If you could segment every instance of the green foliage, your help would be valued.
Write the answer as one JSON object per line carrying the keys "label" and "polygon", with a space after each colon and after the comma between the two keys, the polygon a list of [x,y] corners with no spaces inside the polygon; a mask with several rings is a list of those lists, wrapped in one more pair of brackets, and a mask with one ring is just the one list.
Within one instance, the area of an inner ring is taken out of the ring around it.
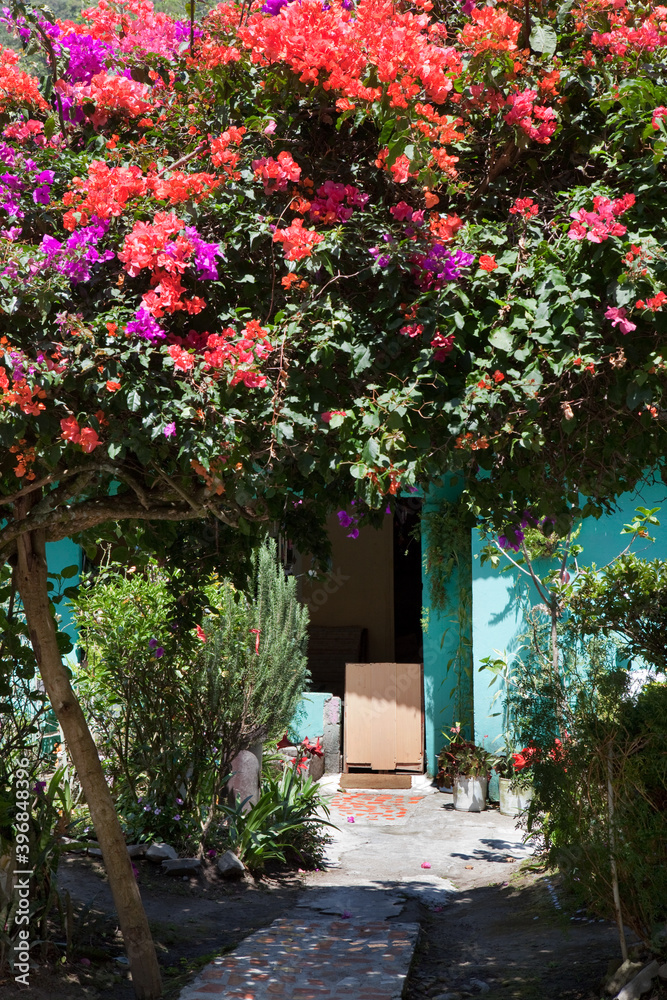
{"label": "green foliage", "polygon": [[595,634],[611,631],[624,639],[622,650],[624,656],[641,658],[662,670],[667,669],[667,562],[660,559],[647,561],[630,552],[599,570],[593,566],[580,576],[571,604],[574,623],[582,634]]}
{"label": "green foliage", "polygon": [[[614,916],[611,858],[616,862],[623,921],[644,941],[659,947],[658,935],[667,916],[667,688],[666,684],[650,684],[634,698],[628,693],[628,671],[607,669],[597,672],[592,669],[577,691],[575,710],[560,754],[543,754],[532,766],[534,797],[528,813],[528,829],[544,837],[546,861],[560,868],[567,884],[588,907],[606,917]],[[610,777],[613,820],[610,815]]]}
{"label": "green foliage", "polygon": [[[29,858],[31,870],[29,908],[29,928],[31,941],[40,943],[40,950],[43,957],[54,950],[54,941],[62,937],[65,924],[63,916],[63,903],[57,887],[57,873],[62,850],[61,836],[75,834],[74,814],[79,795],[62,767],[42,780],[37,779],[38,771],[33,771],[31,781],[35,782],[28,804],[29,820]],[[23,923],[17,923],[17,896],[13,889],[15,879],[14,870],[15,833],[12,826],[15,810],[13,788],[0,788],[0,873],[3,877],[0,883],[0,972],[5,960],[9,958],[20,927],[26,927]]]}
{"label": "green foliage", "polygon": [[443,735],[447,741],[440,752],[438,758],[439,767],[438,778],[442,781],[448,780],[458,775],[463,776],[488,776],[496,761],[496,755],[472,742],[461,738],[460,733],[461,728],[459,723],[448,732],[444,731]]}
{"label": "green foliage", "polygon": [[296,768],[287,767],[280,776],[265,775],[259,800],[252,809],[244,811],[245,803],[237,799],[234,805],[221,805],[221,810],[227,818],[226,834],[229,838],[231,847],[253,873],[260,873],[269,861],[283,862],[296,857],[300,863],[312,866],[321,859],[326,840],[321,828],[334,825],[329,822],[329,808],[318,786],[310,777],[302,778]]}
{"label": "green foliage", "polygon": [[236,753],[286,728],[308,679],[305,654],[307,611],[297,602],[294,579],[287,579],[276,560],[274,543],[266,544],[257,552],[248,594],[236,590],[229,581],[214,578],[202,588],[207,609],[198,633],[178,622],[178,607],[169,588],[166,572],[151,564],[145,572],[107,573],[102,581],[81,592],[73,608],[86,658],[77,673],[77,688],[88,709],[103,750],[105,765],[128,836],[138,840],[156,836],[182,844],[203,841]]}

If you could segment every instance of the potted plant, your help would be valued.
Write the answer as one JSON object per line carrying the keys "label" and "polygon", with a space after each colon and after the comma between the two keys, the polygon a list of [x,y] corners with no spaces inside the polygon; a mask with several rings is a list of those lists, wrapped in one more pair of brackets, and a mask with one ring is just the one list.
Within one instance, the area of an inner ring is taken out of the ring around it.
{"label": "potted plant", "polygon": [[486,809],[486,799],[489,774],[496,761],[496,755],[470,741],[461,738],[460,724],[451,728],[450,733],[443,732],[443,736],[449,741],[442,749],[438,758],[439,769],[436,781],[439,785],[447,783],[448,779],[453,782],[454,806],[456,810],[477,812]]}
{"label": "potted plant", "polygon": [[535,759],[538,752],[536,747],[529,746],[516,753],[510,753],[497,759],[495,768],[499,776],[499,810],[501,814],[516,817],[528,807],[533,795],[531,779],[531,766]]}

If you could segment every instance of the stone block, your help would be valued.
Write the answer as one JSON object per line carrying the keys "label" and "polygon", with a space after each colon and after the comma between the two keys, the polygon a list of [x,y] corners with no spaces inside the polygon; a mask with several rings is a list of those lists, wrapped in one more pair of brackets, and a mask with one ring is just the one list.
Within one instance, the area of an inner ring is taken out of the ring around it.
{"label": "stone block", "polygon": [[201,860],[193,858],[178,858],[173,860],[167,860],[163,861],[161,867],[166,873],[175,875],[192,874],[198,873],[201,866]]}
{"label": "stone block", "polygon": [[244,811],[248,811],[259,800],[260,786],[260,765],[257,757],[251,750],[243,750],[233,759],[231,767],[233,773],[226,786],[229,799],[232,804],[238,798],[243,802],[248,799],[244,807]]}
{"label": "stone block", "polygon": [[333,774],[340,772],[341,768],[341,736],[342,702],[340,697],[333,696],[325,700],[323,712],[323,725],[324,773]]}
{"label": "stone block", "polygon": [[309,775],[314,781],[318,781],[323,776],[325,769],[325,759],[324,755],[313,754],[310,759],[309,766]]}
{"label": "stone block", "polygon": [[167,860],[176,860],[178,857],[176,850],[168,844],[160,842],[151,844],[146,851],[146,858],[154,862],[161,862]]}

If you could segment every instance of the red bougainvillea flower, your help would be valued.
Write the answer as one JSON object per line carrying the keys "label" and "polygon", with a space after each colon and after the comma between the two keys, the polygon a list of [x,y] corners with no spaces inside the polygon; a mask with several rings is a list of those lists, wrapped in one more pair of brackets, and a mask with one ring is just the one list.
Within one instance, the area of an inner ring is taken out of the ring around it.
{"label": "red bougainvillea flower", "polygon": [[482,255],[479,259],[479,269],[489,272],[494,271],[498,266],[498,265],[495,259],[495,255]]}
{"label": "red bougainvillea flower", "polygon": [[539,208],[537,204],[530,198],[517,198],[509,210],[510,214],[520,214],[527,220],[538,214]]}
{"label": "red bougainvillea flower", "polygon": [[444,336],[437,331],[431,342],[431,346],[434,350],[433,360],[438,361],[444,361],[452,351],[455,343],[455,338],[453,334]]}
{"label": "red bougainvillea flower", "polygon": [[647,299],[646,301],[642,300],[638,300],[636,303],[636,307],[642,309],[648,309],[654,312],[660,310],[665,302],[667,302],[667,296],[663,291],[659,291],[655,296]]}
{"label": "red bougainvillea flower", "polygon": [[262,180],[265,193],[269,194],[278,191],[285,190],[289,182],[295,183],[300,179],[301,169],[293,159],[290,153],[283,150],[276,159],[272,157],[256,159],[252,161],[252,166],[256,179]]}

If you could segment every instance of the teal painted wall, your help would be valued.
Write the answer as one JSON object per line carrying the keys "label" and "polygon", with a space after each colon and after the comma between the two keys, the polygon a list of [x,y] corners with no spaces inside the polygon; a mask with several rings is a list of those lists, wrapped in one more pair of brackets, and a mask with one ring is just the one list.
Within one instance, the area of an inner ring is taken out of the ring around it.
{"label": "teal painted wall", "polygon": [[324,702],[333,696],[327,693],[317,692],[304,693],[289,727],[289,735],[296,743],[300,742],[306,737],[312,741],[323,736],[324,728]]}
{"label": "teal painted wall", "polygon": [[[46,547],[47,564],[49,573],[53,574],[60,573],[69,566],[77,566],[77,574],[63,582],[63,586],[77,586],[79,581],[79,571],[81,567],[81,547],[70,539],[64,539],[57,542],[48,543]],[[60,628],[67,632],[75,644],[77,640],[77,635],[70,609],[68,608],[66,598],[56,605],[56,611],[60,619]],[[57,594],[59,585],[53,581],[56,585],[52,594]]]}
{"label": "teal painted wall", "polygon": [[424,497],[422,528],[423,576],[423,640],[426,770],[431,776],[437,771],[437,755],[445,742],[442,732],[471,714],[472,704],[471,670],[472,636],[470,624],[470,608],[472,589],[472,566],[470,541],[463,542],[456,553],[456,563],[447,585],[444,610],[436,611],[432,605],[427,559],[429,544],[429,514],[440,510],[443,502],[454,502],[461,494],[461,480],[456,476],[447,476],[439,487],[430,490]]}
{"label": "teal painted wall", "polygon": [[[481,659],[493,653],[494,649],[511,653],[517,649],[523,621],[522,606],[528,600],[531,606],[539,603],[539,597],[532,583],[515,570],[503,575],[488,564],[481,566],[479,556],[482,545],[478,531],[474,533],[472,545],[473,554],[472,589],[475,740],[495,749],[499,748],[502,723],[499,701],[491,708],[491,703],[496,687],[489,687],[490,674],[479,669]],[[582,566],[593,564],[604,565],[621,552],[627,544],[627,537],[620,534],[623,525],[631,520],[637,506],[662,508],[657,517],[663,522],[653,532],[655,543],[640,541],[633,546],[633,551],[647,558],[667,558],[667,487],[659,481],[622,497],[621,510],[598,520],[590,518],[585,521],[576,541],[584,547],[577,563]]]}

